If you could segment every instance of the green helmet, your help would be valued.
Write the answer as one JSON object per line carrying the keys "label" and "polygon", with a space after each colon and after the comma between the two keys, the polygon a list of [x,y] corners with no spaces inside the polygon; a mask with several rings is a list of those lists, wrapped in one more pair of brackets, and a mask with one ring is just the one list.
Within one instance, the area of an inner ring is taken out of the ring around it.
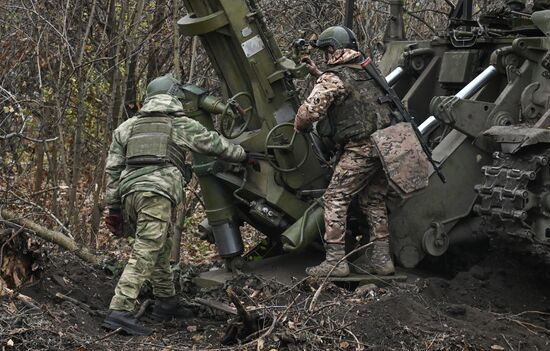
{"label": "green helmet", "polygon": [[358,50],[357,42],[357,38],[355,34],[348,28],[343,26],[334,26],[326,29],[319,35],[318,39],[315,44],[315,47],[322,49],[326,49],[328,46],[332,46],[336,49],[349,48],[349,49]]}
{"label": "green helmet", "polygon": [[181,83],[176,79],[172,73],[169,73],[165,75],[154,79],[148,84],[146,94],[146,98],[159,94],[166,94],[174,96],[178,98],[184,98],[184,93],[181,87]]}

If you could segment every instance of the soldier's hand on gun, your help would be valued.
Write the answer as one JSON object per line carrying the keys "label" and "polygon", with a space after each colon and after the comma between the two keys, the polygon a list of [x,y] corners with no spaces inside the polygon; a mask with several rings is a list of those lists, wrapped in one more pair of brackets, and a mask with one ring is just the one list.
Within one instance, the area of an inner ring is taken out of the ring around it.
{"label": "soldier's hand on gun", "polygon": [[109,213],[105,218],[105,224],[111,233],[118,237],[122,237],[123,235],[123,218],[122,213],[120,209],[109,209]]}
{"label": "soldier's hand on gun", "polygon": [[259,163],[257,159],[252,156],[249,152],[246,152],[246,156],[242,163],[246,165],[255,166],[259,165]]}
{"label": "soldier's hand on gun", "polygon": [[294,125],[294,129],[295,133],[301,134],[304,133],[308,133],[312,131],[312,126],[310,125],[305,125],[302,123],[297,123],[297,121],[295,121]]}
{"label": "soldier's hand on gun", "polygon": [[305,57],[301,59],[301,62],[305,63],[308,70],[310,74],[316,77],[319,77],[324,73],[319,70],[314,61],[310,60],[312,59],[308,57]]}

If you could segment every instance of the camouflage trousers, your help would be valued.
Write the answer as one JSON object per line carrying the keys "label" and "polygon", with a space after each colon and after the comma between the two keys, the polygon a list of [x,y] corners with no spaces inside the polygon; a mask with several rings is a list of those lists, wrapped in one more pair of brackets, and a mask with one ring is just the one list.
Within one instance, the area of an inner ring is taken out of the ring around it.
{"label": "camouflage trousers", "polygon": [[135,303],[141,288],[146,280],[151,281],[155,297],[169,297],[175,295],[175,290],[173,282],[173,273],[170,266],[170,257],[172,242],[170,232],[173,207],[171,201],[167,198],[152,192],[139,191],[128,194],[124,201],[124,211],[125,227],[129,227],[134,234],[135,240],[131,254],[129,259],[115,289],[115,294],[110,303],[110,309],[116,310],[133,311],[135,307]]}
{"label": "camouflage trousers", "polygon": [[324,216],[325,224],[325,241],[330,244],[344,244],[345,240],[347,217],[347,212],[353,197],[357,195],[362,213],[366,216],[369,223],[369,232],[371,241],[389,238],[387,211],[385,202],[388,186],[386,178],[383,172],[381,163],[370,140],[364,142],[346,145],[343,153],[337,165],[329,185],[323,197],[325,212]]}

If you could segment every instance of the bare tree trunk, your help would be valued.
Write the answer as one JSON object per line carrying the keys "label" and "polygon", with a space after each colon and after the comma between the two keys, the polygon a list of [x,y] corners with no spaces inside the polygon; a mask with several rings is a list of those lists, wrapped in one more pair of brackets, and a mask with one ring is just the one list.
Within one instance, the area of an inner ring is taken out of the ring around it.
{"label": "bare tree trunk", "polygon": [[101,202],[101,198],[100,196],[103,191],[104,178],[103,177],[104,174],[105,160],[106,155],[105,152],[101,156],[101,160],[97,166],[94,178],[93,191],[93,204],[91,216],[91,224],[90,222],[91,229],[90,236],[89,245],[97,245],[97,239],[104,206]]}
{"label": "bare tree trunk", "polygon": [[45,151],[45,147],[44,143],[37,143],[35,147],[35,164],[36,170],[34,176],[33,192],[38,192],[41,188],[43,182],[44,176],[44,165]]}
{"label": "bare tree trunk", "polygon": [[178,15],[179,11],[179,0],[172,0],[173,13],[172,14],[173,39],[173,63],[174,67],[173,72],[177,79],[181,79],[181,73],[180,54],[181,48],[180,41],[179,28],[177,24],[179,17]]}
{"label": "bare tree trunk", "polygon": [[166,13],[167,0],[158,0],[156,5],[152,28],[153,37],[148,47],[147,72],[146,77],[147,82],[149,82],[160,75],[160,71],[162,67],[163,63],[161,60],[160,52],[161,42],[158,38],[163,25]]}
{"label": "bare tree trunk", "polygon": [[50,152],[47,153],[48,161],[48,176],[50,184],[53,190],[52,191],[51,200],[52,212],[56,217],[60,217],[59,203],[58,178],[58,165],[57,144],[52,143]]}
{"label": "bare tree trunk", "polygon": [[[120,63],[120,57],[121,43],[117,40],[118,32],[120,27],[116,20],[116,0],[110,0],[106,27],[107,37],[109,42],[113,43],[109,51],[110,60],[108,61],[110,70],[112,70],[109,76],[109,91],[107,104],[110,108],[106,117],[106,123],[105,144],[109,145],[112,132],[118,124],[120,107],[122,98],[120,92],[120,85],[121,75],[119,67]],[[122,24],[122,19],[125,15],[125,6],[122,7],[120,16]]]}
{"label": "bare tree trunk", "polygon": [[129,29],[127,37],[127,43],[128,41],[126,56],[127,63],[126,68],[127,77],[126,84],[125,107],[127,116],[132,116],[138,111],[137,100],[137,87],[138,79],[136,74],[138,62],[138,52],[136,30],[140,24],[142,19],[144,4],[144,0],[137,0],[134,14],[130,29]]}
{"label": "bare tree trunk", "polygon": [[[85,50],[92,25],[94,17],[97,0],[93,0],[88,22],[85,28],[81,43],[79,56],[76,62],[77,68],[77,78],[78,82],[77,87],[77,119],[75,129],[75,133],[71,186],[69,197],[69,219],[72,232],[77,232],[78,214],[78,208],[77,189],[81,171],[82,135],[86,110],[85,109],[85,102],[86,90],[84,68],[83,66]],[[81,24],[79,31],[83,29]]]}

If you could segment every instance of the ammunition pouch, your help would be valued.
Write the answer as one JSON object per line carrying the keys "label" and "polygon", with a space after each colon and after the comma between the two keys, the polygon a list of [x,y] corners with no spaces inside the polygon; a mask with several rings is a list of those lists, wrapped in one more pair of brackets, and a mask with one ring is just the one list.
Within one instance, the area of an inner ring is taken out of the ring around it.
{"label": "ammunition pouch", "polygon": [[126,150],[126,165],[132,167],[141,167],[151,165],[170,165],[174,166],[180,171],[186,182],[189,182],[192,176],[192,169],[190,165],[185,163],[186,153],[185,149],[176,144],[172,139],[173,127],[173,120],[171,116],[140,116],[137,121],[132,127]]}
{"label": "ammunition pouch", "polygon": [[418,191],[428,186],[429,172],[429,162],[415,133],[410,123],[402,122],[383,129],[379,130],[372,134],[371,138],[376,148],[390,185],[401,197],[405,198]]}

